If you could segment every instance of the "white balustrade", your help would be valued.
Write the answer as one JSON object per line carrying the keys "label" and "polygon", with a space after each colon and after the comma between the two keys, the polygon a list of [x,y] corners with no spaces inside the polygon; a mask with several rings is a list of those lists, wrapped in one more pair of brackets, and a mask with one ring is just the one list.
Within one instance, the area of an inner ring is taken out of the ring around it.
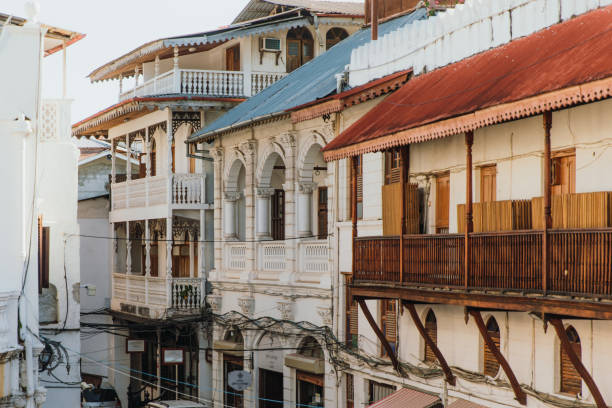
{"label": "white balustrade", "polygon": [[171,294],[172,292],[172,309],[197,309],[201,307],[203,303],[203,297],[202,280],[199,278],[173,278],[171,283],[172,287]]}
{"label": "white balustrade", "polygon": [[251,81],[252,85],[252,96],[260,92],[264,89],[286,76],[288,74],[277,72],[278,73],[264,72],[253,72]]}
{"label": "white balustrade", "polygon": [[224,245],[224,251],[226,260],[225,265],[226,265],[226,269],[236,271],[241,271],[246,269],[246,244],[243,242],[225,242]]}
{"label": "white balustrade", "polygon": [[174,174],[173,179],[172,196],[173,204],[183,205],[200,204],[205,203],[204,190],[204,176],[199,174]]}
{"label": "white balustrade", "polygon": [[269,272],[283,272],[286,268],[286,246],[284,241],[271,241],[269,242],[265,242],[259,243],[258,254],[259,266],[259,270]]}
{"label": "white balustrade", "polygon": [[318,241],[303,241],[298,244],[298,252],[299,270],[301,273],[320,274],[327,273],[329,269],[328,244],[326,240],[320,240]]}
{"label": "white balustrade", "polygon": [[135,97],[151,96],[169,94],[182,94],[219,97],[247,97],[255,94],[287,75],[286,73],[258,72],[251,73],[250,89],[246,88],[248,73],[239,71],[199,70],[191,69],[178,69],[179,80],[175,86],[175,71],[171,70],[152,78],[132,89],[122,92],[119,96],[119,100],[123,101]]}

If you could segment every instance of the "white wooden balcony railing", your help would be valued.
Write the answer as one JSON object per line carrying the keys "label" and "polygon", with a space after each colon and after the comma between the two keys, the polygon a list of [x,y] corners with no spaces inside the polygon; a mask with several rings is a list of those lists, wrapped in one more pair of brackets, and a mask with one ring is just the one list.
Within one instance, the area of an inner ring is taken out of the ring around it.
{"label": "white wooden balcony railing", "polygon": [[168,311],[186,312],[199,310],[204,303],[203,278],[173,278],[167,279],[163,277],[148,277],[140,275],[128,275],[124,273],[113,273],[112,298],[111,307],[116,310],[125,311],[125,305],[131,305],[137,313],[142,308],[148,309],[148,315],[152,318],[160,318]]}
{"label": "white wooden balcony railing", "polygon": [[[297,268],[295,272],[299,280],[316,282],[324,275],[329,272],[328,243],[325,239],[314,241],[301,241],[297,243]],[[256,272],[257,279],[270,280],[278,280],[281,272],[289,272],[287,258],[287,245],[285,241],[264,241],[256,244]],[[243,242],[230,242],[224,244],[225,268],[227,272],[227,277],[240,278],[239,272],[246,270],[246,261],[247,245]]]}
{"label": "white wooden balcony railing", "polygon": [[171,94],[181,94],[216,97],[249,97],[258,93],[270,85],[287,75],[286,73],[274,72],[251,72],[185,69],[170,70],[134,87],[134,88],[120,93],[119,100],[123,101],[131,98]]}
{"label": "white wooden balcony railing", "polygon": [[[167,176],[156,176],[137,179],[111,184],[112,211],[133,208],[145,208],[160,205],[166,205],[168,202],[168,180]],[[204,204],[206,204],[205,193],[205,176],[202,174],[173,174],[170,195],[173,208],[180,209],[198,209]]]}

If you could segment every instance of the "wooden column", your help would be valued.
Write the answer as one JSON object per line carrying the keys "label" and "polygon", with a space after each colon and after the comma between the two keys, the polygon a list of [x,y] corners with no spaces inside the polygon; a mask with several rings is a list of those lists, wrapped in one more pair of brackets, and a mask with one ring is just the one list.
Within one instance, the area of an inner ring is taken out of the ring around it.
{"label": "wooden column", "polygon": [[378,0],[370,0],[371,2],[371,39],[373,40],[377,40],[378,38]]}
{"label": "wooden column", "polygon": [[402,304],[407,308],[416,327],[419,332],[425,341],[436,357],[446,377],[446,381],[450,384],[454,386],[456,383],[456,379],[446,361],[444,357],[425,329],[417,314],[414,304],[407,302],[403,301]]}
{"label": "wooden column", "polygon": [[357,227],[357,219],[358,221],[357,212],[357,176],[358,166],[357,157],[353,156],[351,159],[351,207],[352,229],[352,252],[353,256],[352,265],[352,271],[353,275],[355,274],[356,258],[356,249]]}
{"label": "wooden column", "polygon": [[368,322],[381,342],[382,345],[389,356],[391,360],[392,364],[394,368],[400,376],[403,376],[403,373],[399,364],[399,360],[390,345],[384,334],[378,326],[371,314],[364,299],[358,299],[358,302]]}
{"label": "wooden column", "polygon": [[408,176],[409,172],[409,146],[403,146],[400,151],[400,175],[401,207],[401,216],[400,239],[400,246],[399,259],[400,263],[399,280],[399,284],[403,283],[404,267],[404,236],[406,233],[406,214],[407,210],[406,195],[406,184],[409,180]]}
{"label": "wooden column", "polygon": [[543,114],[544,138],[544,227],[542,245],[542,290],[545,295],[547,292],[547,286],[549,266],[550,265],[549,256],[548,230],[552,227],[551,196],[551,140],[552,112],[548,111]]}
{"label": "wooden column", "polygon": [[485,324],[479,311],[472,309],[468,312],[474,319],[481,335],[486,345],[494,356],[504,371],[508,379],[515,394],[516,399],[521,404],[525,406],[527,402],[525,393],[520,386],[510,366],[489,335]]}
{"label": "wooden column", "polygon": [[596,384],[586,368],[583,365],[579,356],[577,356],[569,341],[566,331],[561,320],[557,318],[550,318],[548,320],[553,326],[560,341],[562,348],[568,356],[572,364],[583,380],[586,384],[594,399],[598,408],[605,408],[606,404]]}
{"label": "wooden column", "polygon": [[111,184],[114,184],[116,181],[116,140],[112,138],[111,143]]}
{"label": "wooden column", "polygon": [[471,262],[471,254],[470,235],[473,231],[473,207],[472,202],[473,198],[473,170],[472,157],[473,135],[473,131],[469,131],[465,133],[466,153],[466,195],[465,218],[465,262],[464,269],[465,273],[464,280],[464,285],[467,290],[469,283],[469,277]]}

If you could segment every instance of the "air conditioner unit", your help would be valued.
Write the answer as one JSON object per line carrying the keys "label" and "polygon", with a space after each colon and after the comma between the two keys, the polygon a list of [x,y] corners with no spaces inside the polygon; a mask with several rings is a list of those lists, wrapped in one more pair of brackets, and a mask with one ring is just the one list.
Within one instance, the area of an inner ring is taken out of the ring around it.
{"label": "air conditioner unit", "polygon": [[261,50],[264,51],[277,52],[281,51],[281,43],[280,39],[276,38],[268,37],[269,38],[264,38],[263,37]]}

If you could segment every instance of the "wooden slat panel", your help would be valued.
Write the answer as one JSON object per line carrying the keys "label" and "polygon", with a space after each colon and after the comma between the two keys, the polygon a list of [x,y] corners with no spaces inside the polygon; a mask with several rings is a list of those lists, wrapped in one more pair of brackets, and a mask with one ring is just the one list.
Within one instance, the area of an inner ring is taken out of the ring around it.
{"label": "wooden slat panel", "polygon": [[[382,185],[383,221],[383,236],[399,236],[401,232],[402,205],[401,198],[401,183]],[[418,198],[418,186],[415,184],[406,184],[406,206],[407,210],[406,219],[407,224],[406,229],[407,233],[415,234],[419,232],[419,220],[420,214]]]}
{"label": "wooden slat panel", "polygon": [[[437,345],[437,323],[435,317],[430,310],[426,318],[425,326],[425,330],[433,342]],[[437,359],[432,349],[425,344],[425,361],[430,362],[436,362]]]}
{"label": "wooden slat panel", "polygon": [[[449,224],[450,187],[450,173],[445,173],[437,176],[436,177],[436,232],[448,232]],[[463,217],[463,212],[460,213]]]}
{"label": "wooden slat panel", "polygon": [[[495,377],[499,371],[500,365],[492,352],[491,352],[489,348],[485,343],[484,348],[484,374],[491,377]],[[489,331],[489,334],[495,345],[499,351],[500,345],[500,337],[499,332],[495,332]]]}
{"label": "wooden slat panel", "polygon": [[[567,194],[553,195],[552,200],[551,207],[553,223],[553,229],[584,228],[603,228],[611,226],[612,214],[610,208],[611,192],[593,192],[591,193]],[[534,229],[544,229],[543,204],[543,197],[536,197],[532,199],[532,216]]]}
{"label": "wooden slat panel", "polygon": [[[560,384],[560,392],[575,395],[582,393],[582,379],[579,373],[574,366],[565,350],[561,346],[560,355],[560,374],[561,379]],[[581,345],[574,328],[570,327],[566,330],[572,348],[578,357],[581,358]]]}
{"label": "wooden slat panel", "polygon": [[[474,232],[490,232],[507,231],[531,228],[531,203],[527,200],[520,200],[514,201],[507,200],[503,201],[498,201],[473,204],[473,218]],[[464,218],[465,204],[458,204],[457,209],[457,225],[459,233],[464,233],[465,229],[465,222]]]}

